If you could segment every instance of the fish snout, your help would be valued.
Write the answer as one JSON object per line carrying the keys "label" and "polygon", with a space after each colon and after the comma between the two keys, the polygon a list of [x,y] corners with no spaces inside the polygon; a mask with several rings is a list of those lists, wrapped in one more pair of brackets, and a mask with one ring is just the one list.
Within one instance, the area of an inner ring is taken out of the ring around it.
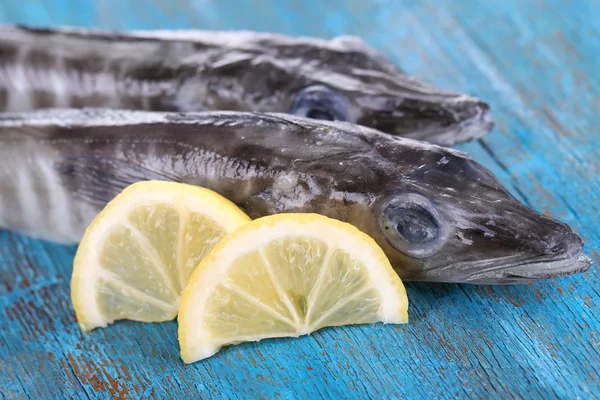
{"label": "fish snout", "polygon": [[584,241],[568,225],[540,214],[529,208],[507,199],[507,201],[489,203],[499,208],[494,217],[487,213],[475,218],[471,216],[468,222],[462,221],[461,226],[437,255],[429,260],[422,260],[420,274],[428,280],[437,281],[477,284],[515,284],[560,277],[586,271],[591,265],[590,259],[582,253]]}
{"label": "fish snout", "polygon": [[582,238],[567,225],[559,221],[549,220],[549,233],[539,241],[537,248],[541,258],[552,261],[570,259],[577,257],[583,250],[584,244]]}
{"label": "fish snout", "polygon": [[382,131],[419,140],[428,141],[440,145],[449,146],[483,136],[492,130],[494,125],[489,104],[469,95],[459,94],[447,95],[430,94],[406,97],[395,103],[393,111],[381,111],[357,123],[372,126]]}
{"label": "fish snout", "polygon": [[451,98],[441,103],[442,114],[443,118],[441,126],[438,132],[434,135],[436,143],[448,146],[481,137],[490,132],[494,126],[490,106],[485,102],[474,97],[466,95],[462,95],[455,98]]}
{"label": "fish snout", "polygon": [[470,96],[462,95],[459,98],[443,103],[443,107],[453,116],[455,123],[460,124],[477,124],[477,123],[493,127],[493,123],[491,115],[491,108],[486,102]]}
{"label": "fish snout", "polygon": [[522,256],[517,262],[508,264],[503,268],[494,269],[495,273],[486,276],[488,283],[520,283],[555,278],[586,271],[591,265],[591,260],[582,253],[584,245],[582,238],[567,225],[563,223],[543,216],[530,226],[528,234],[523,237],[521,242],[514,252],[521,252]]}

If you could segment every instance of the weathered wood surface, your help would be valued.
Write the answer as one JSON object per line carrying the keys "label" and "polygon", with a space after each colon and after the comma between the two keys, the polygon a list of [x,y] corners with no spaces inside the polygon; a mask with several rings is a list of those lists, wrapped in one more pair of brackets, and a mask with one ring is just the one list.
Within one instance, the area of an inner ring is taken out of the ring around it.
{"label": "weathered wood surface", "polygon": [[[600,398],[599,279],[596,265],[587,274],[527,285],[500,287],[409,283],[411,322],[408,326],[363,326],[325,330],[297,340],[274,340],[228,348],[209,360],[186,366],[179,360],[175,322],[151,325],[127,322],[84,335],[79,332],[69,300],[69,282],[74,248],[45,243],[7,232],[0,232],[0,398],[108,398],[112,397],[201,398],[360,398],[403,397],[428,398]],[[323,0],[290,1],[184,0],[125,1],[63,0],[1,0],[0,21],[48,25],[65,24],[124,29],[158,28],[249,29],[329,37],[335,34],[351,33],[360,35],[411,73],[438,86],[471,92],[491,102],[498,125],[495,131],[482,141],[461,146],[494,171],[514,193],[535,208],[568,222],[585,238],[587,252],[598,264],[600,193],[600,8],[595,1],[517,0],[484,2],[452,0],[428,1],[349,1],[342,7]]]}

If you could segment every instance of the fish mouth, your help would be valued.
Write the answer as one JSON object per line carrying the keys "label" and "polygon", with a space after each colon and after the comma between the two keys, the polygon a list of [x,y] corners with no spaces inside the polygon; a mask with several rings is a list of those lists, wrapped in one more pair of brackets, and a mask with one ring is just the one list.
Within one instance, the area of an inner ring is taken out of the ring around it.
{"label": "fish mouth", "polygon": [[547,261],[533,261],[529,263],[521,263],[511,266],[504,265],[499,268],[495,268],[465,277],[463,283],[478,284],[516,284],[562,277],[568,276],[573,274],[587,271],[592,265],[592,260],[581,252],[571,257],[559,260]]}

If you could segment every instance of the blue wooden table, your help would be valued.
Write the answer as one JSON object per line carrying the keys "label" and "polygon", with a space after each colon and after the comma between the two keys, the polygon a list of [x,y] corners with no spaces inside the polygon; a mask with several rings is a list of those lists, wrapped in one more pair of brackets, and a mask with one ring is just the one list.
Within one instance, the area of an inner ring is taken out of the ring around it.
{"label": "blue wooden table", "polygon": [[[404,326],[364,326],[327,329],[296,340],[272,340],[227,348],[208,360],[185,366],[179,358],[175,322],[154,325],[125,322],[84,335],[79,332],[69,298],[69,281],[75,248],[47,243],[0,231],[0,397],[5,398],[226,398],[361,398],[404,397],[427,398],[600,398],[600,293],[597,267],[577,276],[526,285],[498,287],[443,284],[408,284],[411,323]],[[353,0],[340,7],[335,1],[225,0],[155,0],[151,2],[115,0],[1,0],[0,22],[52,25],[63,24],[125,29],[180,28],[247,29],[328,37],[339,34],[358,34],[413,75],[442,87],[470,92],[491,102],[498,128],[483,140],[461,146],[497,174],[503,183],[528,205],[571,224],[585,238],[587,252],[598,265],[600,194],[600,8],[595,1],[531,0],[488,1],[460,0],[417,1]]]}

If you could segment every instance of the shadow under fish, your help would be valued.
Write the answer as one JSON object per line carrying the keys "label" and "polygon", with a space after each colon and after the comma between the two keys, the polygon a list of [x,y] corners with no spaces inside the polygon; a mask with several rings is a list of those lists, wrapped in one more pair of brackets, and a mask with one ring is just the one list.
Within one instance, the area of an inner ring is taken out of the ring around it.
{"label": "shadow under fish", "polygon": [[486,103],[470,95],[442,90],[419,81],[407,75],[356,37],[343,36],[328,40],[253,32],[147,31],[120,33],[71,28],[43,29],[9,26],[0,27],[0,111],[18,112],[44,108],[79,108],[88,107],[164,111],[196,111],[223,110],[288,113],[323,120],[346,121],[374,128],[390,134],[446,145],[452,145],[483,136],[493,128],[489,107]]}
{"label": "shadow under fish", "polygon": [[103,207],[128,185],[142,180],[166,180],[198,185],[212,189],[233,201],[253,218],[284,212],[314,212],[351,223],[374,238],[386,253],[396,271],[403,280],[491,284],[526,282],[562,276],[587,270],[592,262],[582,254],[583,241],[568,225],[540,214],[522,204],[505,190],[491,172],[463,152],[409,139],[395,137],[353,124],[319,121],[283,114],[261,114],[234,112],[166,113],[98,109],[80,110],[50,110],[0,115],[0,227],[59,242],[78,242],[87,226]]}

